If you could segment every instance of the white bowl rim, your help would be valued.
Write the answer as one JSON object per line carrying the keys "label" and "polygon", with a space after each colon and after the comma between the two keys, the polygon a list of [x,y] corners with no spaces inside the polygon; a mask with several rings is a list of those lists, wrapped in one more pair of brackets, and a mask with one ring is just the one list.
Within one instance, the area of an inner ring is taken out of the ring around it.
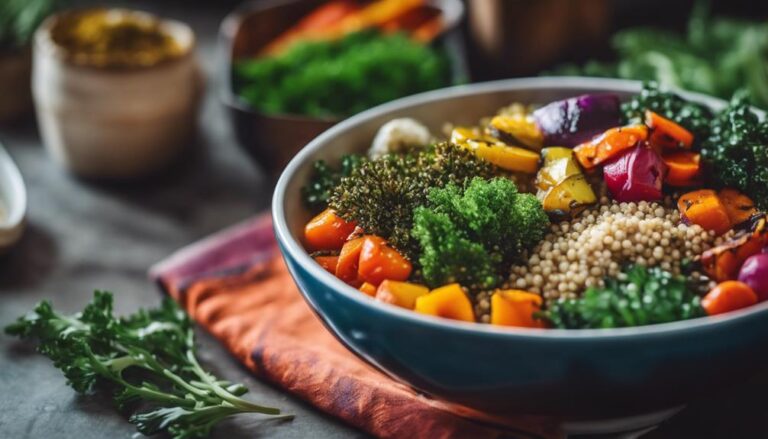
{"label": "white bowl rim", "polygon": [[0,143],[0,186],[7,186],[7,190],[14,194],[10,200],[4,197],[0,191],[0,199],[6,212],[5,217],[0,217],[0,246],[9,245],[14,242],[4,243],[5,237],[20,233],[18,231],[25,218],[27,206],[27,195],[25,185],[21,173],[11,157],[5,149]]}
{"label": "white bowl rim", "polygon": [[[272,204],[272,212],[276,237],[285,251],[312,276],[329,288],[364,306],[416,324],[438,326],[446,329],[479,335],[484,334],[503,337],[577,340],[584,339],[608,339],[618,337],[635,337],[651,335],[664,335],[729,324],[738,319],[765,313],[768,309],[768,301],[743,309],[719,315],[652,325],[620,328],[592,329],[546,329],[511,327],[465,322],[425,315],[374,300],[338,279],[315,262],[292,235],[285,220],[285,208],[286,190],[299,168],[321,150],[324,144],[336,135],[383,113],[403,109],[413,105],[433,102],[480,93],[521,89],[547,89],[566,88],[634,93],[640,90],[643,82],[618,79],[575,77],[535,77],[499,80],[451,87],[418,94],[398,99],[362,112],[343,121],[324,132],[303,148],[289,163],[283,171],[275,187]],[[722,107],[727,103],[720,99],[696,93],[672,90],[682,96],[715,108]],[[764,113],[757,111],[762,118]]]}

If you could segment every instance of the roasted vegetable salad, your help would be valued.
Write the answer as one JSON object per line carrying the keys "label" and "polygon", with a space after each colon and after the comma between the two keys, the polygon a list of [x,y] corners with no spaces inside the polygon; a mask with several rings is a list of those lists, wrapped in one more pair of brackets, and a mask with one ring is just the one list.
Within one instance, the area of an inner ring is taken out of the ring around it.
{"label": "roasted vegetable salad", "polygon": [[305,227],[305,246],[320,266],[375,300],[437,317],[506,326],[573,329],[624,327],[662,323],[733,311],[768,299],[768,218],[762,210],[767,204],[768,126],[739,98],[719,113],[648,83],[641,92],[622,103],[616,94],[581,95],[551,103],[515,103],[473,126],[450,126],[440,135],[413,119],[394,119],[383,126],[366,155],[344,157],[337,170],[319,161],[304,191],[306,205],[317,214]]}

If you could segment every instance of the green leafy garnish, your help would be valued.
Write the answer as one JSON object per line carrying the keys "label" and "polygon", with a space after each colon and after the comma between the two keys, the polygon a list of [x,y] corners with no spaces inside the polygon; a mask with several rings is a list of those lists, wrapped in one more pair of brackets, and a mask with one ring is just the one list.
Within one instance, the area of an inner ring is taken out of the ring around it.
{"label": "green leafy garnish", "polygon": [[425,282],[433,287],[458,281],[472,290],[492,288],[498,284],[500,273],[514,261],[520,259],[526,250],[533,248],[545,235],[549,225],[549,219],[541,204],[534,195],[519,193],[514,182],[502,177],[489,180],[474,177],[465,190],[451,183],[442,188],[434,188],[429,191],[427,206],[415,209],[413,235],[418,241],[422,250],[419,259]]}
{"label": "green leafy garnish", "polygon": [[702,145],[702,155],[704,162],[710,169],[715,183],[739,189],[750,196],[761,209],[768,209],[768,123],[760,122],[756,114],[751,110],[744,96],[736,96],[727,108],[711,121],[711,134]]}
{"label": "green leafy garnish", "polygon": [[748,21],[725,18],[714,18],[710,16],[708,2],[699,2],[691,15],[686,34],[671,33],[657,28],[636,28],[623,30],[614,35],[612,42],[617,58],[616,62],[589,62],[583,66],[564,66],[555,73],[561,74],[612,77],[650,81],[658,81],[663,87],[672,87],[695,91],[728,99],[739,89],[744,88],[748,90],[751,103],[768,109],[768,57],[768,24],[763,21]]}
{"label": "green leafy garnish", "polygon": [[302,188],[302,194],[305,204],[309,207],[316,210],[324,208],[328,203],[332,191],[339,183],[342,178],[348,176],[363,163],[366,157],[356,154],[344,155],[341,159],[341,166],[338,170],[331,167],[323,160],[317,160],[313,165],[313,173],[308,184]]}
{"label": "green leafy garnish", "polygon": [[9,48],[17,48],[22,47],[30,43],[33,34],[37,27],[45,18],[56,10],[64,2],[61,0],[3,0],[0,3],[0,49]]}
{"label": "green leafy garnish", "polygon": [[391,245],[414,261],[419,257],[419,245],[411,236],[414,209],[427,203],[427,196],[430,189],[453,184],[463,188],[475,177],[490,178],[495,174],[495,167],[478,158],[471,152],[449,143],[442,143],[432,147],[416,148],[408,152],[387,154],[376,160],[366,161],[348,176],[343,178],[331,194],[329,205],[339,215],[346,220],[356,222],[366,233],[378,235],[387,240]]}
{"label": "green leafy garnish", "polygon": [[580,298],[562,300],[551,303],[548,309],[540,313],[540,317],[547,320],[556,328],[571,329],[630,327],[663,323],[700,317],[705,315],[698,296],[693,292],[685,277],[674,275],[659,268],[647,268],[638,265],[628,269],[620,278],[609,278],[605,280],[605,287],[589,287]]}
{"label": "green leafy garnish", "polygon": [[375,31],[363,31],[332,41],[299,42],[288,48],[285,52],[275,56],[242,61],[235,64],[233,74],[238,95],[253,107],[270,114],[301,114],[319,117],[331,117],[346,116],[401,97],[450,85],[451,77],[449,62],[444,54],[428,46],[416,42],[403,34],[384,35]]}
{"label": "green leafy garnish", "polygon": [[140,311],[127,317],[117,318],[112,313],[112,293],[96,291],[93,299],[81,312],[71,316],[59,314],[48,301],[40,302],[33,311],[5,329],[8,334],[39,341],[38,350],[52,360],[57,368],[61,369],[72,389],[84,394],[100,391],[111,392],[117,405],[123,411],[134,412],[128,419],[140,432],[146,435],[166,432],[176,439],[194,438],[207,436],[213,426],[224,418],[243,413],[256,413],[284,419],[291,416],[280,415],[280,410],[257,405],[240,397],[248,391],[244,386],[217,379],[201,367],[195,355],[194,334],[189,317],[170,299],[166,299],[160,308]]}
{"label": "green leafy garnish", "polygon": [[705,106],[686,100],[672,92],[662,91],[656,82],[649,82],[644,84],[640,93],[634,96],[628,101],[622,104],[622,110],[627,123],[643,123],[645,110],[650,110],[678,123],[693,133],[696,141],[699,142],[709,134],[709,126],[713,117],[711,111]]}

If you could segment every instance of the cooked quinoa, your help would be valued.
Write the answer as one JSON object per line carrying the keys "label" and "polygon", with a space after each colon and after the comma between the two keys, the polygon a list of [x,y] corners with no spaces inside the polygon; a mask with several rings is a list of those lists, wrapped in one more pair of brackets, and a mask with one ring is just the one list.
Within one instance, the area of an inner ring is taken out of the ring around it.
{"label": "cooked quinoa", "polygon": [[525,290],[541,294],[546,301],[576,297],[589,286],[602,286],[604,276],[619,276],[623,264],[630,263],[646,266],[657,266],[674,273],[679,273],[682,260],[692,259],[714,245],[716,240],[714,233],[708,232],[697,225],[687,225],[680,222],[679,212],[673,207],[654,202],[619,203],[603,198],[599,207],[589,210],[576,219],[552,225],[550,233],[532,252],[526,264],[512,267],[510,278],[503,287]]}

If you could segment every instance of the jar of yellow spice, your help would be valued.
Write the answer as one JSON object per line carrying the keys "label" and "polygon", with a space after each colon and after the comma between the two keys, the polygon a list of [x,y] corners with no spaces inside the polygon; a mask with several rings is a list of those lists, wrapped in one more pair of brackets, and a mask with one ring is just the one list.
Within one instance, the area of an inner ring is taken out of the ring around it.
{"label": "jar of yellow spice", "polygon": [[89,9],[64,12],[47,19],[36,32],[34,44],[32,86],[38,120],[44,144],[56,161],[78,175],[96,178],[125,178],[139,176],[156,171],[176,156],[184,146],[190,143],[196,130],[197,109],[202,89],[202,77],[194,54],[195,36],[187,25],[171,20],[162,20],[150,14],[122,9]]}

